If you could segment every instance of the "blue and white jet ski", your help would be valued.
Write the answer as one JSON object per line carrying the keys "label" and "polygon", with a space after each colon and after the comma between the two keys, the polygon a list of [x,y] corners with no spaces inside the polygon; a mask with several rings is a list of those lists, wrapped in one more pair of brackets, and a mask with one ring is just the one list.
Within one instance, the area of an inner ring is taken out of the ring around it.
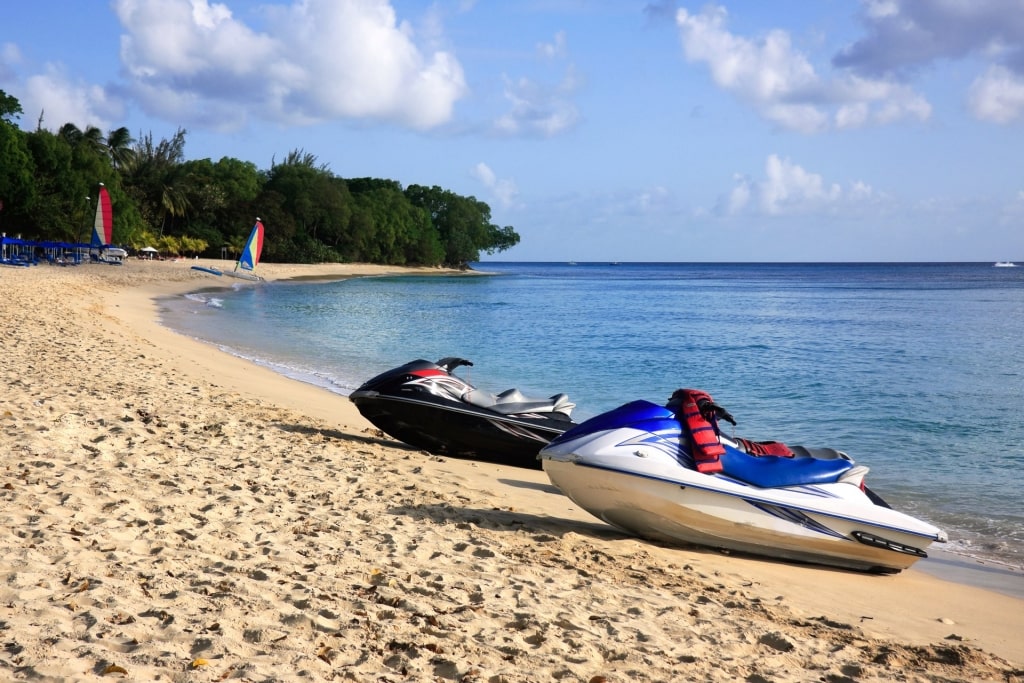
{"label": "blue and white jet ski", "polygon": [[[632,535],[668,543],[683,542],[776,558],[884,573],[898,573],[926,555],[926,549],[934,542],[946,542],[946,533],[930,524],[894,510],[863,484],[869,468],[857,464],[841,451],[732,439],[720,433],[717,417],[734,421],[728,413],[708,399],[687,415],[678,390],[666,407],[640,399],[588,420],[565,432],[540,451],[542,466],[553,484],[587,512]],[[711,428],[702,437],[690,418]],[[777,445],[789,456],[751,454],[775,451]],[[717,450],[710,455],[701,448],[701,441]]]}

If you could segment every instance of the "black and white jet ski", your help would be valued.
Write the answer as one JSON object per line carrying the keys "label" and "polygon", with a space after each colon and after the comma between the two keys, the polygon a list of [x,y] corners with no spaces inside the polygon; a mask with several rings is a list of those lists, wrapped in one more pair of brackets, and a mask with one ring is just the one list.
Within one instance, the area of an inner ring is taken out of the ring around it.
{"label": "black and white jet ski", "polygon": [[726,437],[718,428],[717,418],[734,419],[702,392],[679,389],[665,407],[640,399],[581,423],[541,450],[542,466],[553,484],[589,513],[630,534],[664,542],[683,542],[779,558],[884,573],[899,572],[925,556],[932,542],[946,542],[946,534],[930,524],[894,510],[863,484],[867,469],[836,449],[815,449]]}
{"label": "black and white jet ski", "polygon": [[432,453],[538,469],[540,465],[537,455],[540,448],[575,424],[570,417],[574,405],[563,392],[547,398],[528,398],[515,388],[495,395],[478,389],[452,373],[457,367],[474,365],[466,359],[450,357],[437,361],[415,360],[370,379],[350,395],[351,400],[366,419],[393,438]]}

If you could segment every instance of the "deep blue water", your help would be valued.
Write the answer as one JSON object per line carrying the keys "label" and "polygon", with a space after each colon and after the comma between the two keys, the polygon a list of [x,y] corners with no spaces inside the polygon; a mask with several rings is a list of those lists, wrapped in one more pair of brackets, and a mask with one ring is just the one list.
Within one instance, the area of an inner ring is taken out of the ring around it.
{"label": "deep blue water", "polygon": [[990,264],[569,264],[488,262],[476,267],[493,275],[359,278],[335,282],[267,283],[203,292],[165,302],[164,324],[346,395],[370,376],[415,358],[465,357],[476,364],[458,373],[479,387],[496,392],[515,386],[529,394],[568,393],[578,406],[573,416],[581,420],[638,397],[662,403],[677,387],[705,389],[740,421],[734,432],[745,437],[839,448],[872,469],[867,482],[895,507],[946,528],[955,551],[1024,566],[1024,501],[1018,485],[1024,454],[1024,268],[995,268]]}

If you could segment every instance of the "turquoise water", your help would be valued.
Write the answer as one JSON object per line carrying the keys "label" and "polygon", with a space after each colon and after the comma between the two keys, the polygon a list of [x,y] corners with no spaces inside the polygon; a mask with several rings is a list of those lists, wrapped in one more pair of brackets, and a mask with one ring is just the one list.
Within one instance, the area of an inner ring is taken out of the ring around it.
{"label": "turquoise water", "polygon": [[345,395],[371,376],[412,359],[459,355],[476,363],[458,373],[479,387],[496,392],[515,386],[529,394],[568,393],[577,404],[575,417],[580,420],[639,397],[662,403],[677,387],[703,388],[739,420],[734,433],[751,438],[840,448],[871,469],[867,482],[895,507],[947,529],[953,551],[1024,567],[1024,506],[1017,482],[1024,460],[1024,268],[993,268],[991,264],[555,264],[489,262],[476,267],[494,275],[360,278],[334,282],[243,284],[229,290],[199,292],[165,302],[163,318],[167,326]]}

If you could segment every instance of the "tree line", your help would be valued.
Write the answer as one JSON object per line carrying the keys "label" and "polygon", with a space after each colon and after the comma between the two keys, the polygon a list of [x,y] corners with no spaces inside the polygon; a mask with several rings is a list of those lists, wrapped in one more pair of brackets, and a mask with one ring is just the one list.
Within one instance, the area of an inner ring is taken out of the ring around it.
{"label": "tree line", "polygon": [[295,149],[265,171],[236,158],[186,160],[184,152],[187,131],[179,128],[170,139],[154,140],[151,133],[135,139],[124,126],[105,134],[94,126],[82,130],[68,122],[55,133],[42,128],[42,116],[35,131],[23,131],[14,123],[23,113],[20,102],[0,89],[0,231],[30,239],[78,242],[89,241],[99,182],[106,185],[114,213],[113,244],[135,249],[150,246],[174,253],[219,257],[224,247],[232,254],[239,253],[257,215],[266,224],[263,261],[301,263],[349,262],[460,267],[479,259],[481,251],[491,254],[513,248],[521,239],[511,226],[500,227],[492,223],[488,204],[435,186],[403,185],[391,179],[337,177],[312,154]]}

